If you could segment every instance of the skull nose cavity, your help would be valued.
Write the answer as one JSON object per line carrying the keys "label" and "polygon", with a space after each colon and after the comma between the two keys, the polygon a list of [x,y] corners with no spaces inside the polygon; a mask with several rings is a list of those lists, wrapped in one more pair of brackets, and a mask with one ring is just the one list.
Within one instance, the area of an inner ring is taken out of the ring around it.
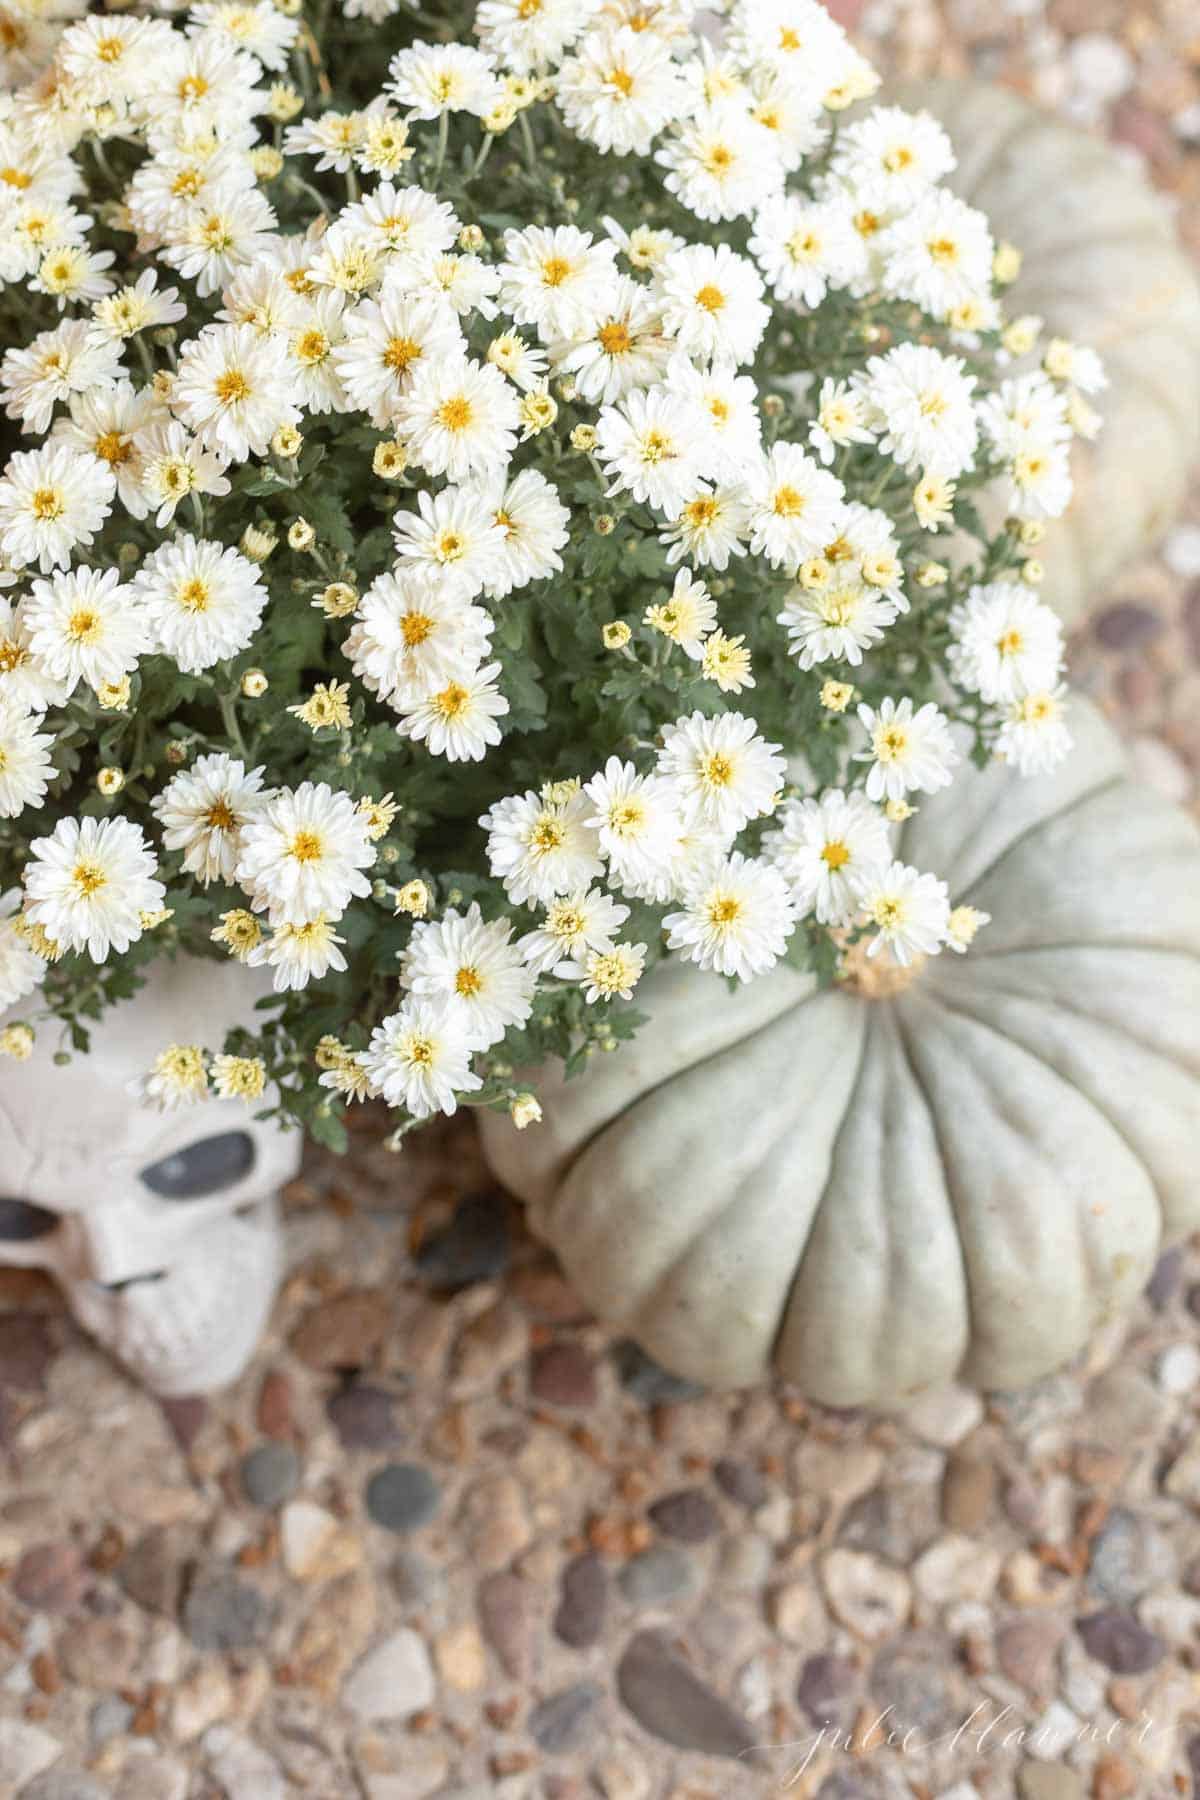
{"label": "skull nose cavity", "polygon": [[119,1294],[136,1287],[155,1284],[166,1279],[167,1270],[158,1270],[131,1276],[118,1280],[97,1283],[109,1293]]}
{"label": "skull nose cavity", "polygon": [[0,1243],[34,1242],[46,1237],[58,1229],[61,1220],[57,1214],[35,1204],[18,1199],[0,1198]]}

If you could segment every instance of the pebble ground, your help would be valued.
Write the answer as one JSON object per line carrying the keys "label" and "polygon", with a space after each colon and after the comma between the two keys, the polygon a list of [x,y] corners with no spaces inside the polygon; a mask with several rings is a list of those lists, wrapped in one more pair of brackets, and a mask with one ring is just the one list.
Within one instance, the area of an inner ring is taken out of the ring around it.
{"label": "pebble ground", "polygon": [[[394,1160],[368,1113],[346,1162],[315,1155],[287,1196],[288,1277],[267,1338],[243,1382],[220,1398],[159,1405],[123,1378],[73,1327],[48,1284],[0,1269],[0,1800],[650,1800],[733,1800],[778,1794],[833,1800],[1175,1800],[1200,1782],[1200,1258],[1195,1247],[1166,1255],[1133,1322],[1096,1343],[1086,1363],[1021,1395],[945,1394],[897,1419],[814,1408],[783,1387],[729,1398],[692,1394],[593,1322],[487,1179],[468,1127],[446,1129]],[[1121,144],[1177,202],[1181,231],[1200,254],[1200,18],[1193,0],[834,0],[881,66],[907,74],[974,71],[1014,85]],[[1074,676],[1118,716],[1149,779],[1193,805],[1200,754],[1200,489],[1186,520],[1124,579],[1074,647]]]}

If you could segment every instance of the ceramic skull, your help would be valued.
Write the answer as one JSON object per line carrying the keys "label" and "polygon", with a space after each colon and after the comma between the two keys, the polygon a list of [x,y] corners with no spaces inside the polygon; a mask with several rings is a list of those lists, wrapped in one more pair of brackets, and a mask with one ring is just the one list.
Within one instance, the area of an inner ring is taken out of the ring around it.
{"label": "ceramic skull", "polygon": [[[165,1396],[201,1393],[234,1380],[252,1353],[271,1306],[281,1267],[278,1190],[299,1168],[300,1135],[254,1119],[252,1105],[211,1099],[166,1114],[134,1098],[130,1090],[162,1048],[172,1041],[194,1042],[219,1051],[228,1029],[251,1020],[255,1001],[267,990],[241,966],[184,959],[156,964],[137,998],[111,1010],[91,1031],[91,1052],[54,1067],[61,1036],[54,1025],[41,1026],[32,1058],[0,1067],[0,1263],[44,1269],[58,1279],[78,1320],[145,1384]],[[11,1016],[32,1010],[26,1001]]]}

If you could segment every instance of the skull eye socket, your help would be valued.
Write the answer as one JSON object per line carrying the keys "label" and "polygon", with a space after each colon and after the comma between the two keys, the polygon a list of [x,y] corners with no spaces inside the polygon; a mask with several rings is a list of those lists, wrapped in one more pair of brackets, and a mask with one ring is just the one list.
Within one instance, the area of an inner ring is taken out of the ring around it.
{"label": "skull eye socket", "polygon": [[254,1142],[244,1130],[208,1136],[141,1170],[140,1181],[160,1198],[175,1201],[186,1201],[210,1196],[234,1185],[250,1172],[255,1162]]}
{"label": "skull eye socket", "polygon": [[32,1242],[48,1236],[58,1228],[60,1221],[57,1214],[34,1204],[17,1199],[0,1198],[0,1242]]}

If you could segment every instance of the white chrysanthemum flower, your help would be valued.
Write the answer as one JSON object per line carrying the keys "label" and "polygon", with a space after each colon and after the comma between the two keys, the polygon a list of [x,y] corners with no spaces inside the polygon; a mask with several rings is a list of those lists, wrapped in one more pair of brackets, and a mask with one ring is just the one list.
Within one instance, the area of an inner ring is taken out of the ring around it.
{"label": "white chrysanthemum flower", "polygon": [[69,417],[56,422],[52,438],[93,454],[111,469],[116,479],[118,499],[133,518],[144,518],[149,507],[143,490],[142,454],[137,438],[166,415],[151,386],[138,390],[126,379],[71,396]]}
{"label": "white chrysanthemum flower", "polygon": [[592,234],[567,225],[551,229],[531,225],[520,231],[510,228],[504,235],[505,259],[500,267],[499,303],[517,324],[534,326],[543,342],[570,339],[589,330],[611,306],[618,291],[614,244],[594,241]]}
{"label": "white chrysanthemum flower", "polygon": [[887,696],[876,710],[863,702],[858,707],[858,716],[870,739],[870,749],[857,754],[856,760],[871,763],[866,782],[866,796],[873,801],[900,801],[910,791],[935,792],[951,783],[953,770],[962,758],[951,737],[948,720],[931,701],[914,712],[910,697],[898,702]]}
{"label": "white chrysanthemum flower", "polygon": [[979,435],[973,396],[977,384],[960,358],[947,356],[930,346],[905,342],[881,357],[874,357],[851,379],[854,390],[862,395],[868,409],[868,422],[882,434],[880,449],[907,470],[930,470],[950,479],[973,467]]}
{"label": "white chrysanthemum flower", "polygon": [[316,171],[332,170],[345,175],[351,169],[366,136],[366,115],[360,112],[342,113],[331,108],[312,118],[291,126],[284,132],[283,149],[288,155],[311,155],[316,158]]}
{"label": "white chrysanthemum flower", "polygon": [[606,26],[589,33],[556,72],[555,97],[568,129],[600,150],[621,155],[649,155],[654,137],[668,122],[679,117],[686,102],[686,92],[668,43],[654,31],[637,32],[628,26]]}
{"label": "white chrysanthemum flower", "polygon": [[646,954],[645,944],[616,943],[610,951],[589,950],[581,960],[571,959],[561,964],[556,972],[559,978],[576,982],[583,987],[585,1001],[588,1005],[617,999],[629,1000],[644,970]]}
{"label": "white chrysanthemum flower", "polygon": [[163,261],[181,276],[193,283],[202,298],[218,292],[241,269],[249,267],[268,249],[277,226],[275,211],[256,189],[217,192],[208,207],[191,209],[160,252]]}
{"label": "white chrysanthemum flower", "polygon": [[313,414],[352,411],[349,399],[337,370],[335,351],[344,340],[346,325],[345,301],[341,294],[324,289],[310,297],[288,340],[288,356],[299,383],[299,395],[305,410]]}
{"label": "white chrysanthemum flower", "polygon": [[41,731],[42,717],[17,708],[11,701],[0,701],[0,818],[14,818],[27,807],[41,802],[54,772],[49,753],[55,742],[53,735]]}
{"label": "white chrysanthemum flower", "polygon": [[1050,773],[1067,757],[1073,745],[1073,739],[1065,720],[1066,688],[1060,684],[1046,690],[1025,695],[1010,706],[1002,721],[995,745],[995,755],[1012,764],[1025,777]]}
{"label": "white chrysanthemum flower", "polygon": [[414,119],[433,120],[461,110],[483,117],[504,99],[504,88],[494,71],[493,57],[476,48],[456,43],[442,44],[418,42],[398,52],[390,62],[387,90]]}
{"label": "white chrysanthemum flower", "polygon": [[0,393],[7,417],[19,421],[25,431],[40,434],[48,430],[56,405],[70,400],[73,396],[113,384],[121,368],[120,351],[111,344],[93,337],[85,320],[66,320],[53,329],[37,333],[26,346],[9,348],[0,364]]}
{"label": "white chrysanthemum flower", "polygon": [[745,485],[751,552],[764,556],[773,566],[791,570],[821,551],[839,533],[845,513],[844,486],[833,474],[824,469],[797,444],[778,442],[746,472]]}
{"label": "white chrysanthemum flower", "polygon": [[782,188],[785,171],[772,140],[764,133],[754,131],[744,97],[703,107],[692,119],[683,121],[655,153],[655,162],[668,171],[662,186],[700,219],[710,222],[728,221],[753,214],[772,190]]}
{"label": "white chrysanthemum flower", "polygon": [[862,244],[853,224],[850,206],[839,199],[811,200],[801,195],[793,194],[759,200],[748,248],[759,263],[768,284],[778,299],[812,309],[820,305],[829,289],[847,287],[861,274],[863,261]]}
{"label": "white chrysanthemum flower", "polygon": [[751,377],[737,372],[736,366],[727,360],[702,369],[680,354],[673,356],[663,381],[669,393],[694,407],[701,434],[701,458],[706,475],[735,483],[743,479],[747,465],[754,461],[761,449],[761,423],[757,407],[757,385]]}
{"label": "white chrysanthemum flower", "polygon": [[569,542],[570,513],[560,500],[554,486],[539,470],[525,469],[504,487],[494,483],[487,489],[494,518],[505,536],[489,572],[483,591],[491,598],[501,598],[535,580],[541,580],[564,567],[559,551]]}
{"label": "white chrysanthemum flower", "polygon": [[956,161],[950,139],[942,126],[927,112],[912,113],[898,107],[879,106],[841,131],[830,164],[831,171],[862,203],[883,212],[897,212],[908,209],[955,169]]}
{"label": "white chrysanthemum flower", "polygon": [[162,33],[153,54],[139,58],[137,101],[146,122],[148,144],[155,153],[184,136],[198,139],[209,134],[219,139],[239,133],[253,117],[265,110],[266,93],[256,85],[262,69],[256,59],[213,38],[186,39],[176,32]]}
{"label": "white chrysanthemum flower", "polygon": [[685,239],[666,229],[657,229],[647,224],[639,225],[628,231],[614,218],[606,216],[601,220],[607,236],[619,249],[631,267],[643,272],[657,273],[673,250],[684,247]]}
{"label": "white chrysanthemum flower", "polygon": [[824,546],[821,556],[832,566],[835,576],[852,566],[863,581],[893,601],[899,611],[908,611],[908,602],[903,593],[904,567],[892,522],[887,513],[854,500],[845,507],[837,535]]}
{"label": "white chrysanthemum flower", "polygon": [[122,584],[116,569],[98,571],[82,567],[34,582],[22,610],[31,651],[46,674],[72,692],[82,680],[95,690],[106,684],[117,683],[135,668],[139,658],[152,647],[145,611],[135,590]]}
{"label": "white chrysanthemum flower", "polygon": [[698,492],[701,480],[700,451],[693,408],[662,385],[648,390],[630,392],[618,406],[604,407],[597,418],[597,453],[610,482],[609,495],[627,491],[637,500],[648,503],[669,520],[676,518],[686,502]]}
{"label": "white chrysanthemum flower", "polygon": [[701,968],[747,981],[771,968],[783,953],[795,924],[795,908],[781,873],[769,864],[735,852],[700,883],[683,894],[682,910],[665,915],[663,925],[668,933],[667,947]]}
{"label": "white chrysanthemum flower", "polygon": [[944,947],[957,954],[965,954],[979,931],[991,922],[991,914],[968,905],[960,905],[952,908],[947,922]]}
{"label": "white chrysanthemum flower", "polygon": [[158,288],[158,272],[154,269],[142,270],[135,283],[116,290],[97,303],[93,309],[92,332],[115,341],[125,341],[146,330],[175,323],[186,315],[186,308],[180,301],[178,291],[175,287]]}
{"label": "white chrysanthemum flower", "polygon": [[749,820],[771,813],[786,778],[786,764],[779,747],[758,736],[755,720],[732,711],[709,719],[698,711],[664,728],[657,772],[677,796],[678,809],[684,823],[698,822],[731,839]]}
{"label": "white chrysanthemum flower", "polygon": [[139,86],[139,64],[163,46],[161,31],[147,30],[147,20],[105,14],[77,20],[65,29],[58,47],[57,58],[62,75],[73,85],[80,101],[87,105],[110,104],[135,93]]}
{"label": "white chrysanthemum flower", "polygon": [[1064,655],[1061,623],[1051,609],[1036,598],[1025,584],[1002,581],[971,589],[966,602],[952,609],[949,622],[955,639],[947,654],[957,680],[991,704],[1007,705],[1029,693],[1054,687]]}
{"label": "white chrysanthemum flower", "polygon": [[248,951],[243,959],[251,967],[267,967],[273,970],[273,985],[276,992],[304,989],[313,980],[320,981],[329,971],[342,972],[348,966],[340,948],[346,940],[334,931],[334,922],[324,913],[299,923],[280,923],[274,927],[269,937],[264,938]]}
{"label": "white chrysanthemum flower", "polygon": [[788,885],[801,917],[813,912],[819,923],[837,927],[847,924],[857,909],[864,883],[873,872],[892,861],[888,825],[879,810],[857,791],[828,790],[818,799],[788,800],[778,813],[778,825],[764,833],[762,854],[779,869]]}
{"label": "white chrysanthemum flower", "polygon": [[487,349],[487,360],[500,370],[523,394],[544,383],[547,377],[548,361],[545,351],[528,343],[518,332],[502,332],[490,342]]}
{"label": "white chrysanthemum flower", "polygon": [[228,466],[228,459],[205,448],[176,420],[157,422],[137,434],[135,449],[139,462],[139,478],[147,509],[157,509],[154,521],[160,530],[171,521],[179,504],[191,494],[223,497],[229,493],[231,484],[222,471]]}
{"label": "white chrysanthemum flower", "polygon": [[669,254],[657,278],[656,290],[661,302],[665,326],[688,357],[702,361],[730,360],[740,365],[753,359],[771,314],[763,299],[763,281],[754,264],[722,243],[715,246],[691,245]]}
{"label": "white chrysanthemum flower", "polygon": [[592,811],[587,823],[595,833],[599,849],[609,862],[611,876],[620,883],[650,881],[663,872],[673,856],[678,830],[676,798],[667,784],[654,776],[640,775],[634,765],[611,755],[602,770],[583,786]]}
{"label": "white chrysanthemum flower", "polygon": [[744,0],[734,10],[729,36],[729,46],[748,66],[763,65],[777,71],[803,92],[814,94],[819,99],[842,75],[848,47],[844,33],[818,0]]}
{"label": "white chrysanthemum flower", "polygon": [[629,915],[629,908],[617,902],[597,888],[581,888],[548,902],[541,924],[518,940],[517,947],[533,974],[559,973],[564,962],[580,963],[590,951],[608,955],[615,948],[616,934]]}
{"label": "white chrysanthemum flower", "polygon": [[0,704],[25,712],[43,712],[64,702],[70,691],[70,682],[51,674],[33,648],[28,620],[28,596],[15,604],[6,597],[0,596]]}
{"label": "white chrysanthemum flower", "polygon": [[501,742],[503,732],[495,720],[509,713],[509,701],[501,694],[496,681],[501,665],[497,661],[477,669],[465,668],[419,700],[408,703],[396,728],[400,735],[424,743],[432,754],[446,757],[448,761],[482,761],[488,748]]}
{"label": "white chrysanthemum flower", "polygon": [[333,349],[334,366],[351,405],[366,412],[375,426],[383,430],[396,419],[399,406],[420,368],[462,353],[464,340],[453,315],[430,296],[401,293],[391,289],[383,292],[378,302],[364,301],[343,317],[344,337]]}
{"label": "white chrysanthemum flower", "polygon": [[866,953],[872,958],[886,947],[896,962],[906,967],[915,956],[935,955],[943,946],[950,912],[946,882],[896,860],[872,874],[863,887],[860,909],[876,930]]}
{"label": "white chrysanthemum flower", "polygon": [[47,251],[30,283],[30,290],[54,298],[60,313],[68,306],[96,302],[112,291],[114,283],[107,271],[115,261],[115,253],[107,251],[95,251],[83,245],[72,244],[53,247]]}
{"label": "white chrysanthemum flower", "polygon": [[22,896],[19,890],[13,889],[0,896],[0,1013],[4,1011],[40,987],[45,974],[46,964],[29,946],[16,927],[15,918],[19,914]]}
{"label": "white chrysanthemum flower", "polygon": [[509,1027],[523,1025],[531,1013],[535,982],[512,938],[512,924],[507,918],[485,923],[478,905],[473,903],[464,915],[451,907],[439,920],[417,924],[402,963],[400,983],[420,1000],[435,1002],[449,1020],[458,1025],[471,1049],[486,1049],[503,1038]]}
{"label": "white chrysanthemum flower", "polygon": [[507,896],[514,905],[548,903],[557,896],[585,888],[591,879],[603,872],[595,835],[587,826],[592,814],[591,802],[577,784],[560,784],[558,788],[536,793],[531,790],[496,802],[478,821],[487,834],[487,853],[490,872],[503,883]]}
{"label": "white chrysanthemum flower", "polygon": [[235,877],[250,897],[254,911],[266,911],[271,925],[302,924],[323,914],[336,921],[354,896],[363,897],[370,892],[370,883],[362,872],[373,865],[376,853],[364,819],[350,796],[323,783],[304,782],[295,789],[282,788],[269,794],[243,824],[241,850]]}
{"label": "white chrysanthemum flower", "polygon": [[1109,384],[1102,360],[1096,351],[1088,346],[1081,346],[1061,337],[1055,337],[1046,345],[1042,358],[1042,368],[1054,379],[1081,393],[1090,395],[1103,391]]}
{"label": "white chrysanthemum flower", "polygon": [[24,875],[26,917],[60,947],[86,953],[95,962],[104,962],[111,949],[122,953],[143,934],[142,915],[160,910],[167,890],[155,876],[156,861],[139,826],[124,818],[101,819],[90,817],[60,819],[51,835],[33,839]]}
{"label": "white chrysanthemum flower", "polygon": [[505,68],[517,74],[527,74],[558,63],[564,51],[576,40],[599,5],[599,0],[481,0],[475,11],[474,28],[482,49]]}
{"label": "white chrysanthemum flower", "polygon": [[1008,502],[1011,513],[1020,519],[1046,519],[1060,517],[1067,509],[1073,493],[1069,446],[1061,442],[1028,443],[1014,454],[1007,471],[1011,483]]}
{"label": "white chrysanthemum flower", "polygon": [[886,229],[881,241],[884,293],[913,302],[937,319],[945,318],[959,306],[990,294],[995,245],[985,216],[945,189],[934,189]]}
{"label": "white chrysanthemum flower", "polygon": [[464,666],[478,666],[487,652],[494,625],[489,613],[473,605],[453,580],[437,580],[420,565],[407,564],[376,579],[358,604],[356,623],[342,645],[357,677],[372,692],[391,704],[403,706],[417,702],[432,689],[443,685]]}
{"label": "white chrysanthemum flower", "polygon": [[449,250],[462,226],[451,205],[416,184],[399,188],[386,180],[361,200],[342,209],[337,222],[372,251],[385,259],[387,275],[396,271],[395,257],[408,260]]}
{"label": "white chrysanthemum flower", "polygon": [[457,1110],[457,1094],[478,1091],[483,1081],[470,1070],[471,1052],[460,1023],[434,1002],[413,998],[373,1030],[368,1049],[356,1058],[366,1073],[373,1092],[394,1107],[404,1107],[414,1118],[423,1119],[437,1112],[452,1114]]}
{"label": "white chrysanthemum flower", "polygon": [[208,1075],[205,1050],[200,1045],[172,1043],[158,1053],[145,1076],[131,1083],[129,1090],[132,1096],[164,1113],[174,1112],[206,1100],[209,1096]]}
{"label": "white chrysanthemum flower", "polygon": [[644,622],[679,646],[690,659],[699,662],[704,654],[704,639],[717,627],[717,605],[704,583],[696,579],[689,569],[678,569],[669,601],[651,606],[644,613]]}
{"label": "white chrysanthemum flower", "polygon": [[[234,143],[205,134],[185,134],[179,143],[163,147],[138,167],[126,191],[125,204],[130,224],[148,241],[157,246],[183,233],[191,220],[235,194],[252,190],[255,185],[253,167]],[[136,286],[97,309],[102,334],[123,339],[160,321],[154,315],[161,309],[152,289],[140,277]],[[166,292],[178,299],[173,287]]]}
{"label": "white chrysanthemum flower", "polygon": [[412,457],[431,475],[444,475],[454,483],[505,466],[512,455],[519,423],[519,399],[496,368],[461,357],[442,357],[421,364],[397,407],[397,424]]}
{"label": "white chrysanthemum flower", "polygon": [[16,569],[36,564],[44,572],[68,566],[75,546],[88,546],[110,512],[117,487],[111,470],[95,456],[58,442],[49,442],[32,451],[17,452],[10,458],[0,478],[0,551]]}
{"label": "white chrysanthemum flower", "polygon": [[475,486],[447,486],[434,495],[424,488],[417,495],[418,512],[398,511],[393,518],[397,554],[443,578],[454,578],[469,598],[482,591],[494,572],[504,544],[504,529],[498,522],[484,492]]}
{"label": "white chrysanthemum flower", "polygon": [[154,641],[185,673],[196,674],[246,648],[257,631],[268,596],[257,566],[237,550],[185,534],[152,553],[137,570],[132,586],[145,609],[146,623]]}
{"label": "white chrysanthemum flower", "polygon": [[294,382],[285,341],[258,333],[248,325],[209,325],[183,348],[171,393],[172,408],[208,449],[239,461],[267,453],[272,435],[280,426],[297,426],[302,414],[293,402]]}
{"label": "white chrysanthemum flower", "polygon": [[1072,435],[1066,398],[1040,370],[1004,380],[997,389],[983,397],[977,404],[978,418],[985,436],[1002,458],[1009,459],[1031,446],[1053,443],[1068,444]]}
{"label": "white chrysanthemum flower", "polygon": [[556,374],[572,376],[579,395],[596,404],[613,404],[632,389],[650,386],[661,378],[673,349],[664,333],[661,312],[647,289],[626,276],[619,276],[609,304],[578,337],[550,343],[549,355]]}
{"label": "white chrysanthemum flower", "polygon": [[263,778],[265,771],[261,766],[248,771],[243,761],[221,752],[201,756],[187,769],[179,771],[151,802],[151,809],[162,826],[164,848],[183,852],[183,868],[206,886],[215,881],[233,884],[241,849],[241,833],[246,821],[264,804]]}
{"label": "white chrysanthemum flower", "polygon": [[392,263],[385,274],[383,288],[431,299],[454,317],[465,318],[475,314],[489,321],[495,318],[498,310],[494,298],[500,287],[500,271],[473,254],[442,252],[416,255]]}
{"label": "white chrysanthemum flower", "polygon": [[191,35],[212,37],[231,48],[249,51],[267,69],[277,73],[287,67],[288,53],[295,42],[299,28],[297,20],[284,14],[264,0],[203,0],[190,9],[188,29]]}
{"label": "white chrysanthemum flower", "polygon": [[828,660],[844,661],[856,667],[862,663],[863,652],[879,642],[899,614],[896,604],[858,579],[856,572],[845,574],[836,574],[822,586],[811,589],[798,585],[790,591],[776,620],[786,628],[790,650],[804,671]]}
{"label": "white chrysanthemum flower", "polygon": [[713,487],[701,482],[694,497],[685,503],[677,516],[660,536],[660,542],[667,547],[669,565],[684,559],[724,572],[731,557],[746,554],[744,540],[749,534],[750,511],[743,488],[731,485]]}

